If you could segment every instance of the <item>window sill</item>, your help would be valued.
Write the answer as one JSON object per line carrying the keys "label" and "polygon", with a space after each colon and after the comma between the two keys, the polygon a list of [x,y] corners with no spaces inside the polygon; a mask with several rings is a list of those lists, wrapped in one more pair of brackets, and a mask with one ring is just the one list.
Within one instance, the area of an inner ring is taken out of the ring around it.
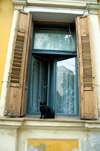
{"label": "window sill", "polygon": [[31,115],[19,118],[2,117],[0,117],[0,128],[9,128],[7,129],[16,128],[14,129],[23,128],[27,128],[44,129],[44,130],[47,129],[75,129],[80,130],[80,129],[82,130],[93,129],[97,130],[95,129],[100,129],[100,120],[80,120],[79,117],[55,117],[55,119],[40,119],[38,115],[38,117],[36,116],[29,116]]}

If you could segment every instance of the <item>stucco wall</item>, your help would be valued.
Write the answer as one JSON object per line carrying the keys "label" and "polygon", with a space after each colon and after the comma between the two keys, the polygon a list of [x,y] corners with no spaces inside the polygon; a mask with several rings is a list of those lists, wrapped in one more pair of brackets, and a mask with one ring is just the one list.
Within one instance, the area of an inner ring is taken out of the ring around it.
{"label": "stucco wall", "polygon": [[11,0],[0,0],[0,101],[1,99],[2,84],[1,80],[2,81],[6,79],[3,79],[4,72],[6,59],[7,51],[8,47],[9,39],[11,28],[13,16],[13,6]]}
{"label": "stucco wall", "polygon": [[[47,145],[45,140],[49,140],[47,142],[50,140],[59,140],[63,141],[64,140],[70,140],[71,143],[68,144],[68,149],[65,151],[100,151],[100,122],[97,123],[93,121],[74,121],[59,121],[41,120],[21,119],[14,119],[14,122],[12,119],[6,120],[4,120],[4,119],[0,121],[0,151],[6,151],[4,150],[11,151],[28,151],[27,149],[28,149],[29,145],[38,146],[39,143],[40,144],[40,140],[43,140],[45,141],[41,143]],[[41,150],[37,148],[37,149],[34,150],[31,146],[31,148],[29,151],[43,151],[47,151],[46,148],[43,150],[43,148],[41,148]],[[55,145],[52,141],[49,145],[50,148],[47,148],[51,151],[51,149],[50,145],[56,146],[56,142]],[[73,143],[75,143],[71,140],[76,140],[76,142],[78,142],[78,146],[77,144],[74,146]],[[37,140],[37,145],[33,143],[32,144],[33,140]],[[60,151],[59,147],[56,151]],[[73,146],[73,150],[72,148],[71,146]]]}
{"label": "stucco wall", "polygon": [[16,134],[16,129],[13,129],[9,128],[11,129],[5,128],[3,129],[2,127],[0,130],[0,151],[16,151],[16,138],[17,132]]}

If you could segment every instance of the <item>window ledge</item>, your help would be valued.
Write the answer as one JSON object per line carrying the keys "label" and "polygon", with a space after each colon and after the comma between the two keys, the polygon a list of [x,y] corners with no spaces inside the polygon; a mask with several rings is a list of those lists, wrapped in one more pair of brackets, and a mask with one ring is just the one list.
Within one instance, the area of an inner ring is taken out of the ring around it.
{"label": "window ledge", "polygon": [[79,129],[83,130],[92,129],[100,129],[100,120],[80,120],[79,117],[55,117],[55,119],[40,119],[39,117],[35,117],[25,116],[27,117],[18,118],[2,117],[0,117],[0,128],[11,128],[9,129],[14,128],[16,129],[21,128],[27,128],[31,129],[30,128],[42,129],[46,130],[44,129],[76,129],[80,130]]}

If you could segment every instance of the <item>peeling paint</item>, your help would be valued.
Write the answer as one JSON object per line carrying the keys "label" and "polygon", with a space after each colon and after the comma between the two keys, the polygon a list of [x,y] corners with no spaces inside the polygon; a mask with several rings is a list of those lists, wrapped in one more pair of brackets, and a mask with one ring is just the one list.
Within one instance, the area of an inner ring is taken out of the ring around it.
{"label": "peeling paint", "polygon": [[31,145],[28,147],[28,151],[37,151],[39,150]]}
{"label": "peeling paint", "polygon": [[46,145],[45,144],[41,144],[37,147],[38,151],[46,151]]}
{"label": "peeling paint", "polygon": [[31,145],[28,147],[28,151],[46,151],[46,145],[44,144],[40,144],[39,146],[35,147]]}
{"label": "peeling paint", "polygon": [[72,149],[72,151],[79,151],[77,150],[79,149],[76,148]]}

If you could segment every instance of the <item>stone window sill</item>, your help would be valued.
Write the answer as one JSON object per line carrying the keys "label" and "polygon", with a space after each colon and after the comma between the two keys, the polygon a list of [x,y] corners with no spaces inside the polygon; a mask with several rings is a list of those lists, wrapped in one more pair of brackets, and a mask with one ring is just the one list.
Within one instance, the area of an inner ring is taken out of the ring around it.
{"label": "stone window sill", "polygon": [[68,129],[66,128],[71,129],[76,129],[80,130],[79,129],[83,130],[92,129],[100,129],[100,120],[80,120],[79,117],[55,117],[55,119],[40,119],[39,117],[33,116],[27,116],[19,118],[4,117],[0,117],[0,128],[4,127],[9,128],[30,128],[34,127],[32,128],[43,129]]}

